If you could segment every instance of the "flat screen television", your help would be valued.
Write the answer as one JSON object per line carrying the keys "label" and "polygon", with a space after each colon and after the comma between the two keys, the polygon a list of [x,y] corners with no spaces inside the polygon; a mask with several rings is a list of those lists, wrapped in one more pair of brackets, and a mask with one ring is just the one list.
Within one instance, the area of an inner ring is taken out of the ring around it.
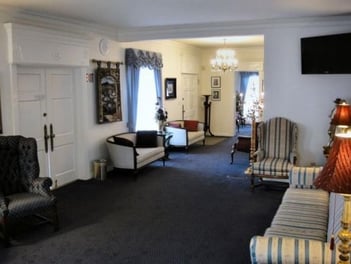
{"label": "flat screen television", "polygon": [[351,33],[340,34],[310,37],[301,38],[301,70],[302,74],[351,74]]}

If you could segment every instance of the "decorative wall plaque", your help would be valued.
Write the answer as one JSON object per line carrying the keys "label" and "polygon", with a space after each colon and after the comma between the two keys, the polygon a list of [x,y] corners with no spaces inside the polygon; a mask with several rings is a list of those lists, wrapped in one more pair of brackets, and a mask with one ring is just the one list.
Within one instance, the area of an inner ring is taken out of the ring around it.
{"label": "decorative wall plaque", "polygon": [[104,123],[122,121],[121,97],[120,86],[120,72],[119,68],[120,62],[114,63],[110,62],[106,62],[107,66],[106,68],[101,67],[101,61],[96,61],[98,67],[96,70],[96,76],[97,98],[97,105],[98,123]]}

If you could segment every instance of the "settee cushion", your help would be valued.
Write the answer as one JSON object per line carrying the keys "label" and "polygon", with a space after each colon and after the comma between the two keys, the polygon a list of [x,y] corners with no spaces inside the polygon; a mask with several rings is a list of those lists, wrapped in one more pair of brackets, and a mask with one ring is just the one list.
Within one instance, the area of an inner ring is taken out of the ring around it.
{"label": "settee cushion", "polygon": [[188,130],[189,131],[197,131],[198,129],[198,121],[196,120],[184,120],[184,128]]}
{"label": "settee cushion", "polygon": [[116,136],[113,136],[114,142],[114,143],[124,146],[134,147],[132,146],[134,145],[133,142],[125,138]]}
{"label": "settee cushion", "polygon": [[281,236],[326,241],[328,221],[328,211],[329,193],[323,190],[309,189],[300,189],[288,188],[284,195],[283,201],[275,215],[272,222],[271,227],[266,230],[265,236]]}
{"label": "settee cushion", "polygon": [[139,148],[150,148],[157,147],[157,131],[152,130],[148,131],[149,130],[145,130],[143,131],[137,131],[136,136],[136,147]]}
{"label": "settee cushion", "polygon": [[257,175],[272,175],[284,177],[288,178],[289,172],[293,167],[293,165],[287,159],[273,158],[266,158],[258,162],[254,162],[252,166],[253,173]]}

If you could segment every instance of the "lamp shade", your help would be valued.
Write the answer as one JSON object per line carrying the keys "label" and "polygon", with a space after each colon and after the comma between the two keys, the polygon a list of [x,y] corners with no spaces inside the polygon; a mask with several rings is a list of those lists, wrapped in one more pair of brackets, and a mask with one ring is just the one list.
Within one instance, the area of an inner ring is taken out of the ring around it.
{"label": "lamp shade", "polygon": [[315,180],[313,184],[317,187],[327,191],[345,194],[351,194],[351,138],[345,138],[335,137],[331,150],[326,163],[319,175]]}
{"label": "lamp shade", "polygon": [[335,111],[331,121],[331,124],[337,126],[351,126],[351,108],[349,104],[343,103],[341,104],[336,105]]}

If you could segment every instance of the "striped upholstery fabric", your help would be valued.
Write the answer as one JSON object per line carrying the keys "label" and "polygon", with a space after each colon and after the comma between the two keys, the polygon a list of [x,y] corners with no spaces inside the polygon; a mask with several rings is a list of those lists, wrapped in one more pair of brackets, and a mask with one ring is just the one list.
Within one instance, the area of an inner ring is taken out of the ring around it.
{"label": "striped upholstery fabric", "polygon": [[339,232],[341,228],[341,224],[340,220],[342,219],[343,208],[344,202],[342,195],[334,193],[330,193],[329,212],[329,219],[328,228],[327,241],[329,242],[331,241],[331,237],[334,236],[335,240],[335,244],[339,242],[339,239],[337,235]]}
{"label": "striped upholstery fabric", "polygon": [[340,229],[340,221],[343,209],[343,198],[340,194],[331,193],[318,189],[313,186],[313,181],[317,176],[321,168],[319,167],[294,167],[290,173],[290,186],[285,193],[281,203],[273,219],[270,227],[266,229],[264,236],[253,236],[250,242],[250,254],[252,263],[302,263],[310,263],[327,264],[336,263],[339,253],[336,245],[334,250],[330,250],[330,239],[333,234],[335,238],[335,243],[338,243],[337,235]]}
{"label": "striped upholstery fabric", "polygon": [[313,183],[315,179],[319,174],[323,167],[300,167],[296,166],[292,168],[292,169],[289,173],[289,179],[290,187],[297,188],[310,188],[308,189],[315,188],[315,187]]}
{"label": "striped upholstery fabric", "polygon": [[288,264],[292,263],[297,264],[329,264],[336,263],[337,254],[337,250],[331,251],[329,248],[329,244],[322,241],[303,239],[299,239],[287,237],[270,237],[268,238],[260,236],[255,236],[250,240],[251,263],[256,264],[262,263],[269,264]]}
{"label": "striped upholstery fabric", "polygon": [[292,148],[292,144],[293,136],[291,132],[295,124],[284,118],[279,117],[277,118],[273,118],[262,124],[262,126],[265,126],[263,137],[264,137],[264,141],[262,141],[262,147],[265,151],[266,157],[278,158],[282,159],[286,159],[289,157],[290,151]]}
{"label": "striped upholstery fabric", "polygon": [[280,206],[271,224],[271,227],[266,230],[265,236],[284,236],[298,238],[310,239],[326,241],[328,221],[328,211],[329,193],[322,190],[306,190],[289,188],[286,192],[283,198],[283,202]]}
{"label": "striped upholstery fabric", "polygon": [[308,205],[319,206],[328,206],[329,200],[329,193],[325,191],[318,189],[302,189],[288,188],[285,193],[283,197],[283,203],[291,203]]}
{"label": "striped upholstery fabric", "polygon": [[252,165],[252,175],[259,175],[276,176],[288,178],[289,172],[293,165],[294,159],[296,156],[297,126],[297,125],[286,118],[279,117],[273,118],[265,122],[260,123],[257,128],[257,137],[258,149],[256,153],[257,160]]}
{"label": "striped upholstery fabric", "polygon": [[253,173],[259,175],[282,176],[284,177],[289,175],[289,171],[293,168],[293,164],[291,163],[286,159],[271,158],[267,158],[260,161],[262,162],[257,162],[253,163]]}

